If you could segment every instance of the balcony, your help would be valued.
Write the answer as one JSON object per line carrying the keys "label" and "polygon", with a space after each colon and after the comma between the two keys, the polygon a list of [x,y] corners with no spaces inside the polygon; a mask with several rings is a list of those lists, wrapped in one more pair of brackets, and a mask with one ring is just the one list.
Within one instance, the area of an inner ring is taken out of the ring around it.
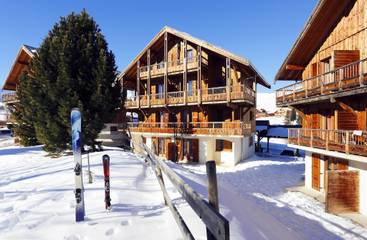
{"label": "balcony", "polygon": [[167,93],[167,101],[165,98],[164,93],[152,94],[148,98],[148,95],[139,95],[140,105],[138,103],[138,99],[136,96],[130,97],[125,101],[125,106],[128,110],[130,108],[147,107],[160,107],[165,105],[169,106],[173,106],[189,104],[195,104],[199,103],[199,99],[204,104],[223,103],[229,100],[235,102],[245,101],[251,103],[249,104],[254,104],[255,98],[255,91],[243,85],[229,87],[230,91],[228,93],[226,86],[203,89],[189,92],[180,91],[170,92]]}
{"label": "balcony", "polygon": [[308,147],[340,152],[350,154],[360,155],[363,156],[367,156],[367,131],[363,131],[357,130],[353,131],[345,130],[336,130],[314,129],[303,129],[297,128],[295,129],[289,129],[288,136],[288,141],[290,144]]}
{"label": "balcony", "polygon": [[[184,70],[184,61],[180,59],[179,60],[171,61],[167,62],[167,68],[168,74],[182,73]],[[164,75],[165,71],[165,62],[161,62],[151,65],[150,66],[150,75],[152,78],[156,77],[160,77]],[[197,69],[198,65],[198,63],[197,58],[187,59],[187,69],[188,71],[192,70]],[[140,69],[140,78],[145,79],[148,77],[148,66],[141,66]]]}
{"label": "balcony", "polygon": [[162,122],[156,123],[140,122],[136,123],[131,122],[127,123],[127,125],[132,133],[133,132],[158,133],[185,135],[191,134],[216,135],[227,135],[250,136],[252,132],[252,123],[236,122],[197,122],[183,123],[184,122],[177,123],[175,122],[161,123]]}
{"label": "balcony", "polygon": [[4,93],[1,95],[2,102],[5,103],[12,103],[17,102],[17,98],[15,90],[14,92]]}
{"label": "balcony", "polygon": [[341,93],[344,93],[350,90],[357,90],[362,88],[367,91],[366,84],[367,86],[367,58],[341,67],[323,74],[290,85],[279,89],[276,92],[276,100],[279,107],[295,104],[305,103],[306,100],[312,100],[312,98],[319,98],[321,96],[326,96],[325,100],[329,95]]}

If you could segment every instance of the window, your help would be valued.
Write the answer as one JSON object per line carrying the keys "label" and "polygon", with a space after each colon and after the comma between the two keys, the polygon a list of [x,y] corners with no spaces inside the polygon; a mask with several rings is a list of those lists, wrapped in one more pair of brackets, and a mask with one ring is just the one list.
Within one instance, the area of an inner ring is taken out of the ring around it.
{"label": "window", "polygon": [[192,82],[193,84],[192,80],[189,80],[187,83],[187,92],[188,96],[193,96]]}
{"label": "window", "polygon": [[216,140],[216,151],[226,151],[231,152],[232,150],[232,143],[231,141],[221,140]]}
{"label": "window", "polygon": [[189,62],[193,60],[193,50],[192,49],[188,49],[187,52],[187,61]]}

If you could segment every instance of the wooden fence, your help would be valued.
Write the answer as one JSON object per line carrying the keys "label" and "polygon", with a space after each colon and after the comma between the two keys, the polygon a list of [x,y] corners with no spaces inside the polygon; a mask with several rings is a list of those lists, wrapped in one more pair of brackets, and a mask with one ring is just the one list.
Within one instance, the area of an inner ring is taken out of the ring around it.
{"label": "wooden fence", "polygon": [[[208,239],[229,240],[229,223],[227,219],[222,216],[216,208],[218,207],[209,203],[205,200],[196,192],[181,178],[162,160],[155,156],[155,154],[143,143],[140,144],[134,143],[135,150],[137,148],[146,153],[146,158],[150,163],[154,171],[159,183],[164,196],[165,204],[169,207],[182,234],[184,239],[195,239],[181,215],[173,203],[166,189],[163,178],[163,173],[165,174],[177,190],[187,202],[193,210],[201,219],[206,226]],[[210,193],[208,195],[216,195]]]}

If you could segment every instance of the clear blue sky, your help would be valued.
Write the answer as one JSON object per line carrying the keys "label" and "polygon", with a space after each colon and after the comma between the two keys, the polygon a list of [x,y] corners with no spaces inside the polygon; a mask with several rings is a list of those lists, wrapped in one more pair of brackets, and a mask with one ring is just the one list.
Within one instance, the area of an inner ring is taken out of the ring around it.
{"label": "clear blue sky", "polygon": [[[241,56],[248,58],[271,84],[277,71],[306,22],[313,9],[317,4],[317,0],[281,0],[195,1],[143,1],[88,1],[84,0],[74,1],[69,0],[61,1],[17,1],[3,0],[1,5],[0,12],[0,81],[1,87],[9,72],[20,46],[24,44],[38,47],[53,25],[58,21],[60,16],[65,16],[72,12],[79,12],[84,8],[98,23],[109,44],[110,49],[114,52],[119,70],[123,70],[127,65],[146,45],[161,28],[166,25],[185,32],[219,46]],[[278,83],[269,90],[259,87],[259,92],[270,92],[284,85],[284,83]]]}

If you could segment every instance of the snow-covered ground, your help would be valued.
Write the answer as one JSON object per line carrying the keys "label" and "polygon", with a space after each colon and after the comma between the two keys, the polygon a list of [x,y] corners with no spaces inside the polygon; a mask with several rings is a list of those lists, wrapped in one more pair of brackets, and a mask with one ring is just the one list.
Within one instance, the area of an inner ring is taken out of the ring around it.
{"label": "snow-covered ground", "polygon": [[257,92],[256,97],[256,105],[257,109],[265,109],[267,112],[272,113],[276,111],[277,110],[276,103],[276,98],[275,93],[265,93]]}
{"label": "snow-covered ground", "polygon": [[[0,239],[182,239],[181,234],[169,210],[164,204],[159,185],[150,167],[139,157],[131,153],[113,150],[90,154],[91,169],[95,175],[95,181],[91,184],[85,183],[86,213],[86,221],[82,223],[75,223],[74,211],[75,203],[74,196],[73,159],[72,155],[55,158],[48,157],[40,146],[27,148],[14,146],[0,148]],[[285,188],[299,184],[302,180],[304,169],[303,159],[270,155],[256,156],[232,168],[218,168],[220,207],[221,212],[230,222],[231,239],[367,239],[367,230],[362,228],[343,218],[324,213],[322,204],[300,193],[285,192]],[[204,165],[177,165],[169,161],[168,163],[188,184],[205,197],[207,191]],[[205,227],[165,177],[169,193],[194,235],[198,239],[206,239]],[[101,161],[103,153],[111,156],[111,187],[112,211],[107,213],[104,209],[103,177]],[[282,142],[271,143],[272,153],[278,153],[282,147]],[[83,155],[85,161],[87,156]]]}

